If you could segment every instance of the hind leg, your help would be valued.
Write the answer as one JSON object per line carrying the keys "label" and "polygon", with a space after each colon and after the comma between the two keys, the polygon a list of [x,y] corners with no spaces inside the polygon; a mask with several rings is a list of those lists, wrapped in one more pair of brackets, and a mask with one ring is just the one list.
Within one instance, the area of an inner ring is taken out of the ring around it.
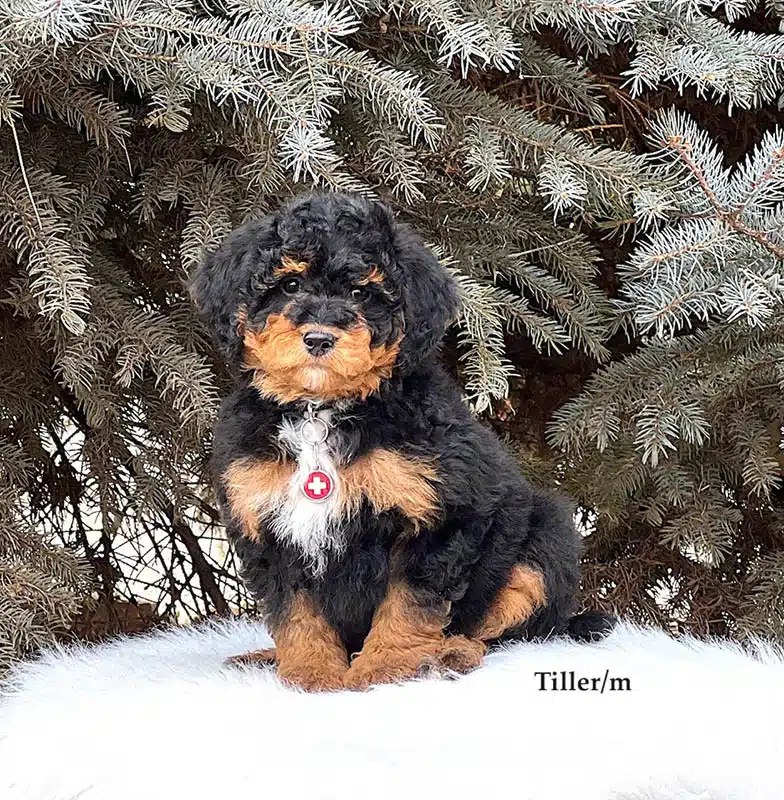
{"label": "hind leg", "polygon": [[533,490],[517,504],[514,495],[504,504],[494,520],[487,546],[475,570],[467,594],[457,605],[454,632],[463,633],[487,643],[503,639],[532,639],[565,633],[576,608],[579,579],[578,563],[580,539],[573,525],[571,508],[560,498],[547,492]]}
{"label": "hind leg", "polygon": [[511,570],[506,581],[495,596],[472,634],[484,641],[542,638],[565,634],[580,641],[596,641],[605,637],[612,629],[616,621],[613,616],[595,610],[574,616],[578,606],[580,538],[574,527],[571,508],[558,496],[542,491],[534,491],[527,535],[523,542],[519,561]]}
{"label": "hind leg", "polygon": [[503,636],[505,632],[525,624],[532,616],[537,609],[545,607],[547,602],[544,577],[541,572],[528,565],[518,564],[512,568],[508,581],[500,590],[474,632],[471,636],[482,641],[494,640]]}

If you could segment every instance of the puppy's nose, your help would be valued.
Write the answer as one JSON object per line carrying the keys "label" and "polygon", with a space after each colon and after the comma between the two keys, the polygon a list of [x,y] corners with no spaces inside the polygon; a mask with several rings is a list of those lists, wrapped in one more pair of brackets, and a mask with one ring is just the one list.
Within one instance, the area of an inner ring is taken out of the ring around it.
{"label": "puppy's nose", "polygon": [[336,339],[334,335],[328,332],[315,330],[307,332],[303,337],[303,341],[309,353],[314,356],[320,356],[325,354],[334,347]]}

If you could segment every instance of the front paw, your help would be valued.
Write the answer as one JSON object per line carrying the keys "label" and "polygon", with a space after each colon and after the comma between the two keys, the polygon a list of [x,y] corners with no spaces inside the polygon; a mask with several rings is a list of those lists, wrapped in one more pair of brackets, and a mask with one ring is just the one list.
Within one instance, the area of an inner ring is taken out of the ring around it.
{"label": "front paw", "polygon": [[346,674],[346,668],[341,666],[315,663],[304,663],[300,662],[293,664],[279,663],[277,673],[279,678],[288,686],[301,689],[310,692],[336,691],[344,688],[344,681]]}
{"label": "front paw", "polygon": [[438,657],[436,652],[411,650],[413,651],[381,651],[377,653],[361,653],[353,660],[344,680],[345,688],[356,690],[365,690],[373,685],[395,683],[421,676],[430,669],[438,668]]}
{"label": "front paw", "polygon": [[470,672],[481,666],[487,647],[484,642],[461,635],[454,635],[446,638],[439,656],[439,662],[442,667],[452,672],[463,674]]}

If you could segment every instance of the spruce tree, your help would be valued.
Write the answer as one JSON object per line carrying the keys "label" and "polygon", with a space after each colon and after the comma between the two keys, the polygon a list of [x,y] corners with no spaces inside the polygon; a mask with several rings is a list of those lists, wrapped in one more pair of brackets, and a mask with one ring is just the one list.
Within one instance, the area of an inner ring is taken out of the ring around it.
{"label": "spruce tree", "polygon": [[100,608],[107,631],[125,628],[127,604],[151,603],[146,619],[190,619],[248,607],[219,524],[204,469],[216,403],[231,381],[189,304],[184,282],[201,255],[239,223],[314,185],[373,194],[418,228],[456,274],[464,306],[445,350],[475,411],[508,437],[533,481],[558,486],[578,498],[587,534],[585,592],[597,603],[643,620],[699,632],[784,634],[782,391],[784,387],[784,131],[777,125],[784,96],[784,7],[778,2],[667,0],[437,0],[403,1],[206,0],[0,0],[0,667],[65,633],[78,613],[77,631],[87,636]]}

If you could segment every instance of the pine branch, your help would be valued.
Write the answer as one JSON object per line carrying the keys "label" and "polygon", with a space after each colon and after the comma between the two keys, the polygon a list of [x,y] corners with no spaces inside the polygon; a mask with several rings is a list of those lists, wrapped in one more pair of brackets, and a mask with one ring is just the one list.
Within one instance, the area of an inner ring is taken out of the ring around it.
{"label": "pine branch", "polygon": [[[762,231],[753,230],[741,220],[738,210],[732,210],[727,208],[722,204],[709,184],[702,168],[691,156],[691,144],[679,137],[675,136],[669,139],[667,144],[673,151],[677,153],[690,173],[694,176],[718,218],[732,229],[753,239],[763,247],[779,259],[784,259],[784,248],[779,247],[768,239]],[[780,153],[776,152],[775,161],[784,161],[784,152]],[[771,166],[775,169],[775,164]]]}

